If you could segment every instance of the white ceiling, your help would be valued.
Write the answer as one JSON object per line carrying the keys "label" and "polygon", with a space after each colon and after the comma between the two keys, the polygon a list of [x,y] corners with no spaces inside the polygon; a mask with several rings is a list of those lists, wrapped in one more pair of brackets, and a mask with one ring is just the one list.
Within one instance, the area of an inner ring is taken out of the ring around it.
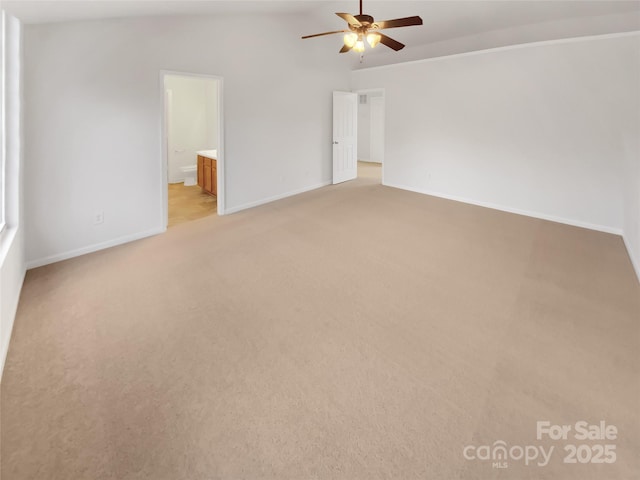
{"label": "white ceiling", "polygon": [[[364,0],[364,13],[374,16],[377,21],[420,14],[425,25],[391,30],[384,32],[411,47],[397,53],[380,48],[371,54],[382,62],[384,56],[393,55],[396,60],[411,59],[411,49],[415,58],[448,53],[443,47],[439,50],[419,52],[419,48],[431,45],[450,43],[455,39],[474,38],[474,48],[482,48],[480,36],[486,37],[486,47],[571,36],[577,36],[635,30],[640,30],[640,0],[410,0]],[[307,14],[308,20],[292,24],[292,32],[299,36],[345,28],[345,23],[334,12],[358,13],[358,0],[235,0],[231,1],[207,0],[160,1],[154,0],[66,0],[7,0],[2,5],[25,23],[42,23],[142,16],[193,15],[284,14]],[[320,42],[337,51],[341,45],[341,39],[336,36],[328,36],[304,41]],[[512,38],[495,39],[495,32],[511,32],[521,30],[521,35],[509,33]],[[459,51],[472,47],[456,46]]]}
{"label": "white ceiling", "polygon": [[[385,1],[364,1],[364,12],[373,16],[377,21],[414,15],[421,15],[425,25],[391,30],[384,32],[408,45],[414,46],[474,35],[497,30],[528,25],[562,21],[569,19],[608,16],[629,16],[635,18],[636,29],[640,29],[640,1],[558,0],[487,0]],[[354,14],[359,6],[356,0],[346,2],[324,2],[323,9],[327,11],[322,16],[314,15],[318,22],[319,29],[310,24],[306,29],[308,34],[341,28],[344,22],[332,12],[346,11]],[[618,29],[612,24],[610,33]],[[347,7],[343,11],[337,7]]]}
{"label": "white ceiling", "polygon": [[327,2],[320,0],[217,0],[173,0],[167,1],[147,0],[9,0],[3,2],[7,9],[19,18],[25,23],[42,23],[83,20],[148,16],[190,15],[260,13],[297,13],[309,11]]}
{"label": "white ceiling", "polygon": [[[492,0],[416,0],[412,1],[396,0],[364,0],[364,12],[380,20],[411,15],[421,15],[430,31],[446,29],[452,36],[458,36],[513,26],[551,21],[562,19],[589,16],[640,12],[640,0]],[[314,15],[323,12],[333,21],[324,23],[341,27],[341,19],[332,15],[335,11],[357,13],[358,0],[310,0],[188,0],[178,1],[136,0],[132,1],[122,0],[9,0],[2,3],[25,23],[39,23],[138,16],[261,13],[295,13],[308,12]]]}

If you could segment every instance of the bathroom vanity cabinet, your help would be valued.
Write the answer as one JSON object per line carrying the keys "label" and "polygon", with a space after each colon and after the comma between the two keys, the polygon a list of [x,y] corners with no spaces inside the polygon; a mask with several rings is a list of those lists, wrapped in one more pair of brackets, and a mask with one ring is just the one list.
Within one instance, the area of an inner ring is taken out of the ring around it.
{"label": "bathroom vanity cabinet", "polygon": [[197,183],[204,191],[212,195],[217,195],[217,160],[203,155],[198,155],[197,170]]}

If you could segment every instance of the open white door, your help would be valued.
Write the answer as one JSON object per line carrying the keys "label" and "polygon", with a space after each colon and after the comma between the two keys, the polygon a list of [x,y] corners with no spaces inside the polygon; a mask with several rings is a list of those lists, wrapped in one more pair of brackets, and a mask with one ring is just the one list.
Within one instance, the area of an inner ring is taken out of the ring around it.
{"label": "open white door", "polygon": [[339,183],[357,178],[357,94],[346,92],[333,92],[333,184]]}

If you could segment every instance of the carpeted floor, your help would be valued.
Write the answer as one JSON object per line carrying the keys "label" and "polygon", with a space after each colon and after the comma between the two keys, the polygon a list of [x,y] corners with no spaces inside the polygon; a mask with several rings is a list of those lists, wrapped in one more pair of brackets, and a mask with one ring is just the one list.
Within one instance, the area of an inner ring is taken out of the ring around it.
{"label": "carpeted floor", "polygon": [[[29,271],[24,288],[3,379],[1,397],[2,479],[118,480],[305,479],[639,479],[640,423],[640,287],[619,237],[384,187],[366,174],[356,181],[328,187],[229,216],[205,218],[176,226],[162,235]],[[603,421],[618,428],[617,439],[597,441],[560,440],[536,439],[536,421],[560,424]],[[525,465],[516,448],[503,469],[483,459],[482,447],[501,440],[511,447],[555,447],[547,466]],[[615,444],[615,463],[564,464],[566,444],[596,445]]]}

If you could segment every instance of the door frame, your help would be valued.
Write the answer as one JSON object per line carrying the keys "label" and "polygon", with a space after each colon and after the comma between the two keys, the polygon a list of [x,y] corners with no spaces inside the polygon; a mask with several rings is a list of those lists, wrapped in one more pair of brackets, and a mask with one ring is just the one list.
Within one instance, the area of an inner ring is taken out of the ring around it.
{"label": "door frame", "polygon": [[[386,153],[386,93],[385,88],[370,88],[366,89],[362,89],[356,90],[353,92],[359,95],[362,94],[376,93],[380,92],[383,99],[383,112],[384,138],[383,140],[384,150]],[[381,174],[381,184],[385,186],[385,176],[386,154],[383,153],[382,167]],[[358,98],[358,106],[359,104],[359,96]]]}
{"label": "door frame", "polygon": [[162,221],[163,229],[166,230],[168,225],[168,134],[167,127],[168,123],[165,78],[170,75],[179,76],[205,78],[218,81],[217,96],[217,122],[218,128],[217,163],[217,192],[216,199],[218,215],[224,215],[226,202],[225,177],[224,132],[223,97],[224,80],[222,76],[196,73],[166,70],[160,70],[159,78],[160,82],[161,114],[161,161],[160,161],[162,188]]}

